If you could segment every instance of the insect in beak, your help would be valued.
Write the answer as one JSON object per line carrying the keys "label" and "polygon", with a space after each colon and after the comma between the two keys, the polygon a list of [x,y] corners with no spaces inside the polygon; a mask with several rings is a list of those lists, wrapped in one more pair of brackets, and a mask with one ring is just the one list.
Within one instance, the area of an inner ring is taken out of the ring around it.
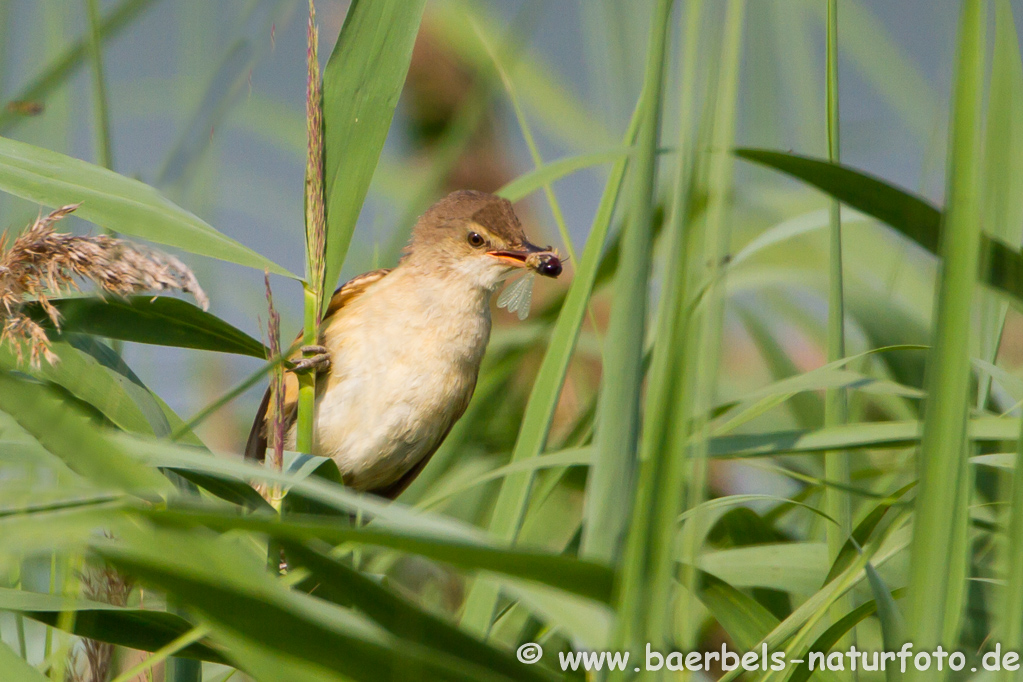
{"label": "insect in beak", "polygon": [[562,261],[556,250],[549,247],[543,249],[527,243],[523,249],[513,250],[502,250],[488,251],[487,254],[513,267],[523,268],[537,274],[556,279],[562,272]]}
{"label": "insect in beak", "polygon": [[517,315],[521,321],[528,317],[531,305],[533,279],[537,274],[556,279],[563,271],[562,261],[556,250],[549,247],[542,249],[527,242],[525,248],[520,250],[504,250],[487,252],[492,256],[511,266],[526,270],[526,274],[507,286],[498,298],[497,305]]}

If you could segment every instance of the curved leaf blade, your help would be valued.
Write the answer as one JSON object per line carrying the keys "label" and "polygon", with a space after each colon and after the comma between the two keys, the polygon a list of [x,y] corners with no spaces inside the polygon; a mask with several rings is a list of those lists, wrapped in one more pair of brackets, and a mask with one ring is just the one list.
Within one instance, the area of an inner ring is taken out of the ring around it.
{"label": "curved leaf blade", "polygon": [[338,561],[301,543],[283,542],[282,546],[289,560],[311,572],[306,584],[315,590],[314,595],[344,607],[358,609],[389,631],[400,637],[492,669],[515,679],[538,681],[558,679],[540,669],[532,669],[524,666],[507,653],[484,642],[459,629],[450,623],[418,607],[393,591]]}
{"label": "curved leaf blade", "polygon": [[[139,343],[230,353],[266,359],[268,352],[260,342],[218,317],[204,311],[191,303],[170,297],[135,296],[124,299],[102,299],[93,297],[50,299],[61,315],[61,329],[65,332],[74,332]],[[37,321],[46,324],[49,320],[38,304],[31,304],[27,311]]]}
{"label": "curved leaf blade", "polygon": [[343,261],[381,153],[408,70],[413,46],[425,6],[425,0],[354,0],[350,5],[340,34],[324,71],[323,88],[325,198],[327,222],[325,290],[331,291],[339,277]]}
{"label": "curved leaf blade", "polygon": [[[734,151],[741,158],[773,168],[809,184],[850,206],[887,224],[934,255],[939,256],[939,239],[942,214],[941,210],[920,197],[867,173],[842,165],[800,155],[761,149],[741,148]],[[1017,305],[1023,303],[1023,255],[996,239],[982,234],[981,241],[982,266],[981,281],[1013,298]]]}
{"label": "curved leaf blade", "polygon": [[183,249],[189,252],[256,268],[291,277],[295,276],[263,256],[216,230],[198,217],[175,204],[148,185],[93,164],[44,148],[6,138],[0,137],[0,190],[33,202],[52,207],[81,203],[76,215],[112,231]]}
{"label": "curved leaf blade", "polygon": [[[21,613],[28,617],[56,628],[65,629],[79,636],[144,651],[155,651],[193,629],[193,625],[180,616],[164,611],[127,608],[81,599],[70,599],[61,595],[37,593],[0,587],[0,610]],[[195,643],[180,651],[178,655],[221,663],[226,661],[217,651],[202,643]],[[61,613],[75,613],[74,619],[61,619]]]}
{"label": "curved leaf blade", "polygon": [[484,539],[470,540],[397,528],[389,529],[375,525],[362,528],[342,527],[333,519],[313,516],[280,518],[265,514],[251,514],[242,518],[233,511],[222,512],[212,509],[195,510],[175,508],[152,513],[146,510],[139,512],[159,523],[180,527],[205,526],[217,531],[241,530],[265,535],[279,541],[301,542],[318,539],[334,544],[353,542],[391,548],[420,555],[466,569],[488,571],[537,582],[604,603],[610,601],[614,574],[609,568],[597,563],[547,552],[501,547],[488,542]]}
{"label": "curved leaf blade", "polygon": [[[355,613],[286,588],[263,571],[255,556],[231,540],[199,536],[163,529],[141,528],[125,532],[118,541],[96,538],[94,550],[111,563],[170,593],[182,606],[198,613],[210,628],[212,639],[241,637],[271,653],[283,654],[355,680],[406,679],[413,671],[425,679],[470,681],[479,680],[504,681],[510,678],[391,635]],[[244,668],[245,660],[232,645],[227,652]]]}
{"label": "curved leaf blade", "polygon": [[148,498],[165,495],[171,491],[171,485],[160,473],[135,461],[82,413],[72,407],[50,388],[21,378],[13,372],[0,372],[0,410],[8,414],[46,449],[64,461],[73,471],[102,486],[115,488]]}

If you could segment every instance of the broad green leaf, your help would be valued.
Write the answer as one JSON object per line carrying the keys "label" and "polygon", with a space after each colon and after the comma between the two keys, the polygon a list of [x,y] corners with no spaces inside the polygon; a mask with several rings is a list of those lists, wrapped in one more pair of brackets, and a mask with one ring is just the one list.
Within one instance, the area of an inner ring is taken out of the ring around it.
{"label": "broad green leaf", "polygon": [[154,466],[193,470],[201,473],[278,483],[293,492],[298,491],[306,498],[348,512],[362,511],[366,519],[373,519],[372,525],[364,528],[341,527],[336,521],[313,516],[309,520],[290,518],[282,522],[276,517],[255,516],[237,518],[234,513],[171,511],[162,512],[159,517],[167,523],[172,519],[187,526],[210,525],[218,529],[241,528],[278,538],[303,541],[318,538],[337,544],[348,541],[383,546],[419,554],[465,568],[490,571],[548,584],[595,600],[608,601],[614,576],[606,566],[543,552],[520,551],[496,545],[492,538],[476,529],[448,518],[411,510],[398,503],[387,504],[370,495],[362,495],[315,477],[300,478],[229,458],[204,456],[190,449],[163,442],[150,441],[122,435],[117,443],[138,460]]}
{"label": "broad green leaf", "polygon": [[[413,46],[424,10],[425,0],[352,0],[339,36],[324,71],[323,82],[323,104],[325,151],[324,165],[327,224],[325,290],[330,292],[337,282],[348,247],[382,149],[409,66]],[[324,296],[324,309],[331,297]]]}
{"label": "broad green leaf", "polygon": [[[328,457],[317,457],[302,453],[285,451],[284,464],[284,471],[296,479],[301,479],[312,476],[319,478],[339,486],[343,486],[343,478],[335,461]],[[282,499],[282,514],[300,514],[339,515],[347,519],[348,515],[335,509],[304,497],[300,491],[292,491]]]}
{"label": "broad green leaf", "polygon": [[10,372],[0,372],[0,409],[12,417],[44,447],[65,462],[70,469],[103,487],[112,487],[146,497],[165,495],[171,492],[172,485],[158,472],[133,460],[103,431],[46,387],[17,378]]}
{"label": "broad green leaf", "polygon": [[[771,167],[812,185],[863,213],[870,215],[884,222],[931,253],[938,256],[941,211],[923,199],[869,174],[838,164],[794,154],[757,149],[737,149],[736,154],[742,158]],[[983,265],[981,281],[1015,299],[1018,304],[1023,301],[1023,255],[997,239],[981,235],[981,257]]]}
{"label": "broad green leaf", "polygon": [[57,384],[85,403],[93,407],[112,423],[123,430],[149,435],[154,435],[154,429],[147,416],[129,393],[149,396],[148,392],[125,377],[99,363],[93,357],[82,352],[68,343],[62,341],[51,343],[51,349],[60,360],[54,364],[44,362],[38,370],[23,367],[6,344],[0,347],[0,368],[7,370],[26,370],[34,376]]}
{"label": "broad green leaf", "polygon": [[[50,300],[61,314],[61,331],[89,334],[125,341],[238,354],[265,359],[268,353],[260,342],[221,319],[185,301],[169,297],[132,296],[125,299],[112,298],[78,297]],[[47,323],[46,315],[37,304],[31,304],[26,311],[40,322]]]}
{"label": "broad green leaf", "polygon": [[550,468],[577,466],[589,466],[592,462],[592,448],[574,448],[514,462],[497,468],[428,497],[418,504],[423,507],[428,508],[445,499],[491,481],[501,479],[516,473],[528,473]]}
{"label": "broad green leaf", "polygon": [[[919,440],[919,421],[899,422],[871,422],[845,425],[841,427],[754,433],[714,438],[710,440],[710,455],[717,457],[763,457],[783,454],[821,452],[836,447],[847,449],[898,447],[910,446]],[[531,459],[519,461],[494,469],[447,490],[441,495],[426,498],[421,504],[428,507],[447,497],[463,492],[479,485],[517,473],[527,473],[549,468],[592,465],[593,454],[590,446],[551,453]],[[1018,421],[985,417],[971,421],[971,436],[974,440],[986,442],[1015,441],[1019,434],[1014,431]],[[987,455],[973,458],[979,462],[988,463],[985,457],[996,458],[1002,455]],[[718,504],[722,500],[714,500],[707,504]]]}
{"label": "broad green leaf", "polygon": [[91,500],[87,494],[79,495],[77,500],[71,499],[54,503],[45,499],[35,504],[31,502],[12,509],[5,508],[0,518],[0,556],[21,557],[44,551],[69,551],[80,547],[98,532],[117,532],[127,517],[121,512],[127,504],[127,496],[105,493],[92,493]]}
{"label": "broad green leaf", "polygon": [[113,377],[126,393],[135,403],[144,416],[156,437],[167,437],[171,432],[171,423],[180,421],[176,414],[151,390],[146,386],[124,361],[120,354],[114,351],[111,347],[94,336],[70,333],[63,335],[63,340],[86,356],[94,360],[112,373]]}
{"label": "broad green leaf", "polygon": [[536,615],[553,630],[561,631],[582,643],[584,647],[594,650],[610,647],[610,637],[614,620],[614,610],[606,604],[595,601],[542,584],[511,579],[502,579],[499,584],[501,591],[510,599]]}
{"label": "broad green leaf", "polygon": [[713,575],[701,571],[698,576],[699,580],[699,599],[733,640],[736,646],[745,651],[750,650],[778,625],[778,619],[754,599]]}
{"label": "broad green leaf", "polygon": [[[218,639],[229,654],[238,670],[244,670],[248,678],[262,682],[351,682],[351,677],[299,657],[288,655],[278,650],[266,646],[257,639],[247,637],[227,629],[221,629],[217,634]],[[238,681],[242,673],[236,673],[224,682]]]}
{"label": "broad green leaf", "polygon": [[[970,394],[973,385],[970,351],[973,300],[983,253],[981,222],[981,126],[985,97],[987,4],[970,2],[962,4],[953,94],[946,181],[948,209],[943,217],[940,254],[943,261],[938,282],[932,349],[928,355],[926,381],[927,398],[917,467],[920,483],[916,497],[907,612],[908,635],[915,646],[931,651],[941,643],[951,648],[959,637],[966,597],[965,590],[970,561],[968,532],[970,500],[974,484],[968,464],[967,425],[972,405]],[[927,677],[914,673],[910,679]],[[933,570],[941,564],[944,570]]]}
{"label": "broad green leaf", "polygon": [[[877,603],[872,600],[860,605],[838,620],[818,637],[809,648],[808,652],[821,652],[826,653],[860,622],[877,612]],[[808,661],[799,664],[789,679],[789,682],[805,682],[811,675]],[[892,598],[906,594],[904,588],[891,592]]]}
{"label": "broad green leaf", "polygon": [[[220,632],[229,638],[242,637],[266,648],[342,674],[354,680],[400,679],[416,673],[432,680],[506,680],[510,678],[398,638],[348,610],[297,592],[291,591],[265,573],[259,557],[235,541],[170,530],[140,528],[123,533],[117,540],[96,539],[94,550],[116,566],[169,593],[183,607],[198,614],[211,630],[211,639],[216,640]],[[244,661],[234,659],[238,654],[230,652],[235,664],[244,667]]]}
{"label": "broad green leaf", "polygon": [[893,651],[901,647],[905,640],[905,626],[901,612],[896,604],[891,591],[871,563],[867,562],[864,567],[870,588],[878,608],[878,617],[881,623],[883,639],[885,650]]}
{"label": "broad green leaf", "polygon": [[547,552],[501,548],[481,538],[475,541],[456,539],[438,534],[431,535],[409,529],[391,530],[372,525],[357,528],[342,526],[335,521],[313,516],[305,517],[292,516],[281,519],[265,514],[240,517],[232,511],[228,513],[212,510],[167,509],[163,511],[140,511],[159,523],[190,528],[204,526],[220,531],[245,530],[283,541],[305,541],[317,539],[336,545],[349,542],[387,547],[420,555],[467,569],[483,570],[535,581],[592,599],[607,602],[610,598],[613,575],[609,569],[598,564]]}
{"label": "broad green leaf", "polygon": [[[729,269],[732,270],[745,261],[791,239],[823,229],[829,226],[829,209],[819,209],[787,219],[771,227],[758,235],[736,252],[729,262]],[[842,212],[842,226],[871,220],[870,216],[854,210],[846,210]]]}
{"label": "broad green leaf", "polygon": [[763,388],[745,394],[740,402],[717,420],[712,432],[719,436],[767,412],[797,395],[808,391],[839,387],[848,388],[867,393],[922,398],[924,394],[918,389],[889,381],[866,376],[843,368],[859,359],[878,353],[911,350],[926,350],[926,346],[901,345],[875,349],[843,358],[811,370],[779,380]]}
{"label": "broad green leaf", "polygon": [[556,678],[540,669],[528,668],[519,663],[510,655],[485,643],[462,631],[447,621],[421,609],[395,592],[328,556],[299,543],[283,542],[282,546],[289,561],[308,570],[310,575],[306,582],[314,595],[344,607],[357,609],[397,636],[495,670],[515,679],[532,680],[550,680]]}
{"label": "broad green leaf", "polygon": [[[710,443],[710,455],[714,457],[752,457],[819,452],[838,449],[905,447],[920,442],[920,422],[916,421],[858,423],[812,430],[797,430],[728,436],[712,439]],[[978,442],[1016,441],[1019,436],[1019,421],[1015,419],[983,417],[970,420],[968,424],[968,435],[971,440]]]}
{"label": "broad green leaf", "polygon": [[704,538],[721,518],[731,509],[740,505],[745,506],[753,502],[764,501],[776,502],[780,505],[791,505],[807,510],[827,522],[834,524],[834,520],[825,513],[814,507],[796,500],[771,495],[753,494],[745,495],[731,495],[708,500],[688,510],[680,516],[679,520],[686,523],[698,522],[700,525],[694,530],[694,536],[702,543]]}
{"label": "broad green leaf", "polygon": [[224,453],[212,457],[206,452],[164,441],[159,441],[122,434],[117,439],[120,445],[138,461],[150,466],[180,469],[243,481],[256,481],[281,484],[285,491],[299,492],[306,498],[350,514],[362,513],[364,518],[389,529],[409,532],[427,537],[441,536],[470,543],[487,540],[487,536],[476,528],[452,518],[422,512],[395,502],[388,503],[373,495],[361,494],[318,477],[311,476],[303,478],[273,470],[266,466],[242,460],[236,455]]}
{"label": "broad green leaf", "polygon": [[[782,380],[767,389],[778,392],[756,399],[745,395],[742,403],[727,414],[727,420],[723,419],[713,427],[712,433],[719,435],[727,433],[782,404],[799,393],[824,389],[845,388],[866,394],[891,395],[921,399],[924,397],[923,391],[887,380],[874,378],[849,370],[819,368],[805,374]],[[763,395],[758,390],[755,395]]]}
{"label": "broad green leaf", "polygon": [[866,514],[853,530],[850,536],[834,561],[825,579],[825,583],[829,582],[844,570],[858,555],[861,547],[868,542],[887,514],[888,510],[895,504],[908,492],[917,486],[917,482],[913,481],[892,493],[889,497],[877,504],[870,512]]}
{"label": "broad green leaf", "polygon": [[9,682],[47,682],[48,678],[15,653],[6,643],[0,640],[0,668],[4,671],[5,679]]}
{"label": "broad green leaf", "polygon": [[186,251],[292,277],[290,273],[249,248],[222,234],[193,214],[177,206],[148,185],[106,169],[44,148],[0,137],[0,189],[24,199],[54,208],[70,204],[81,203],[76,215],[114,232],[180,248]]}
{"label": "broad green leaf", "polygon": [[[813,594],[757,644],[766,644],[771,651],[779,650],[787,641],[786,651],[790,654],[802,651],[816,624],[826,616],[829,608],[838,598],[864,579],[865,575],[863,568],[868,560],[878,567],[906,549],[909,545],[910,535],[907,529],[899,529],[885,539],[872,542],[863,548],[863,553],[836,579]],[[741,668],[727,673],[720,678],[720,682],[731,682],[743,672]]]}
{"label": "broad green leaf", "polygon": [[920,246],[934,254],[938,252],[941,211],[922,198],[894,186],[879,178],[843,165],[800,155],[761,149],[741,148],[735,151],[737,156],[778,170],[812,185],[863,213],[870,215],[893,227]]}
{"label": "broad green leaf", "polygon": [[[800,372],[783,343],[771,325],[769,314],[758,307],[757,311],[738,304],[736,312],[775,380],[783,380]],[[815,427],[823,423],[823,396],[809,393],[797,393],[790,398],[790,408],[798,426],[805,428]]]}
{"label": "broad green leaf", "polygon": [[720,550],[707,550],[700,555],[698,565],[701,570],[711,574],[735,587],[764,587],[810,595],[817,590],[823,582],[828,569],[827,549],[825,544],[804,542],[753,545]]}
{"label": "broad green leaf", "polygon": [[[183,618],[165,611],[121,607],[84,599],[70,599],[60,595],[37,593],[0,587],[0,610],[22,613],[30,618],[57,628],[71,627],[69,631],[79,636],[145,651],[155,651],[192,629],[193,625]],[[180,655],[216,662],[224,662],[222,655],[205,644],[196,643],[182,650]],[[74,619],[67,620],[61,618],[61,613],[74,613]]]}

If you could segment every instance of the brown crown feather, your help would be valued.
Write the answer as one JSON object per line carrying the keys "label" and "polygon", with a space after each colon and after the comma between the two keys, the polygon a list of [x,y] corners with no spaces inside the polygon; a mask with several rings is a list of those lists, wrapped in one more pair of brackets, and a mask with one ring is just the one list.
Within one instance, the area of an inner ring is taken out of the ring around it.
{"label": "brown crown feather", "polygon": [[447,195],[432,206],[420,217],[413,230],[412,238],[406,252],[422,242],[430,243],[449,237],[444,228],[458,227],[474,223],[482,227],[496,237],[511,245],[522,244],[525,240],[524,231],[510,201],[496,195],[473,190],[460,190]]}

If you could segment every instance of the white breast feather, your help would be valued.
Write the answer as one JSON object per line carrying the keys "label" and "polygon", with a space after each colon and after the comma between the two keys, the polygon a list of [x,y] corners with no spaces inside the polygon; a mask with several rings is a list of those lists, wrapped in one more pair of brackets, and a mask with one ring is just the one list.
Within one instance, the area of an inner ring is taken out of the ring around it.
{"label": "white breast feather", "polygon": [[393,483],[434,448],[470,399],[490,331],[488,296],[478,291],[466,291],[464,285],[438,283],[432,288],[402,286],[400,268],[378,282],[342,309],[340,324],[332,325],[324,340],[332,355],[332,371],[318,389],[314,453],[335,459],[348,485],[361,490],[377,489]]}

